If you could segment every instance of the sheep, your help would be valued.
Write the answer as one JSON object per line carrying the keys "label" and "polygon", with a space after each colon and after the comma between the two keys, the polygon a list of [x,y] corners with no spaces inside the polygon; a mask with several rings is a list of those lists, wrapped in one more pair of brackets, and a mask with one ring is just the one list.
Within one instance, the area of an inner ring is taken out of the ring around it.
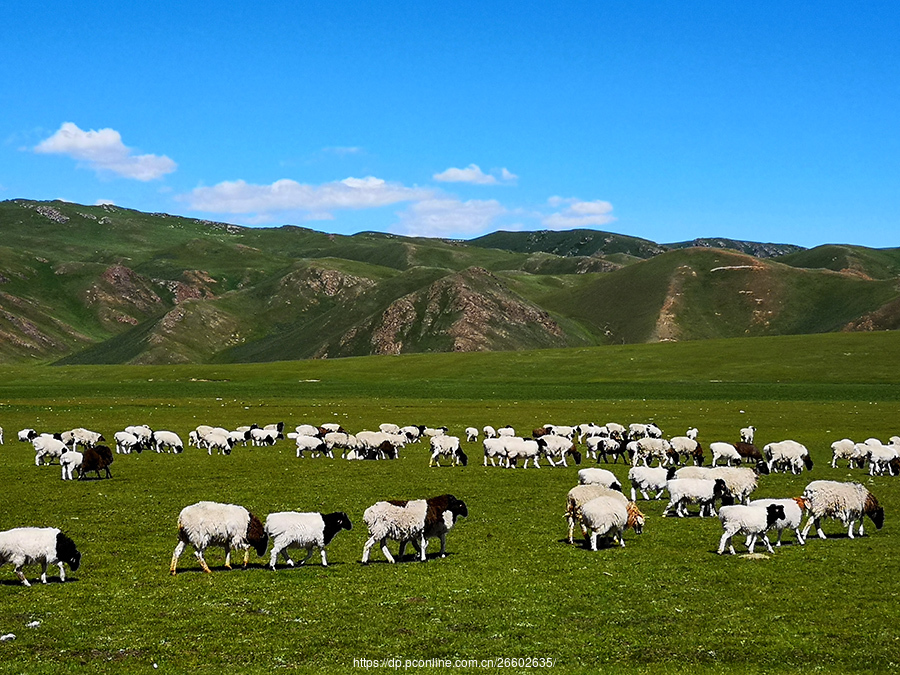
{"label": "sheep", "polygon": [[751,443],[741,441],[734,445],[735,448],[742,461],[749,460],[755,464],[764,460],[762,455],[756,446]]}
{"label": "sheep", "polygon": [[572,426],[565,426],[548,424],[543,427],[548,433],[556,436],[560,436],[572,440],[576,434],[576,427]]}
{"label": "sheep", "polygon": [[315,454],[325,454],[333,457],[331,450],[329,450],[326,443],[323,439],[316,436],[309,436],[299,435],[295,437],[296,453],[296,458],[302,458],[304,452],[308,451]]}
{"label": "sheep", "polygon": [[625,546],[623,534],[627,527],[633,527],[636,533],[640,534],[644,523],[644,516],[632,502],[624,504],[619,498],[608,496],[599,496],[581,505],[577,511],[583,526],[591,533],[590,542],[590,549],[596,552],[598,539],[601,535],[612,534],[614,543],[618,540],[621,547]]}
{"label": "sheep", "polygon": [[35,458],[35,466],[41,466],[46,457],[48,465],[54,458],[58,459],[68,448],[64,441],[48,434],[42,434],[33,438],[32,443],[36,453]]}
{"label": "sheep", "polygon": [[459,516],[467,517],[468,513],[465,503],[449,494],[431,498],[408,501],[402,500],[380,501],[364,510],[363,518],[370,535],[364,546],[361,563],[368,564],[371,547],[378,541],[385,556],[389,563],[395,562],[386,545],[387,538],[401,542],[401,548],[406,541],[417,540],[420,560],[425,562],[427,541],[430,534],[440,537],[442,545],[441,554],[445,556],[445,546],[446,532],[452,527]]}
{"label": "sheep", "polygon": [[208,546],[222,546],[225,550],[225,568],[231,569],[230,558],[232,548],[239,548],[245,551],[243,566],[247,567],[251,546],[260,557],[265,554],[268,544],[268,536],[262,523],[256,516],[242,506],[203,501],[183,508],[178,517],[178,542],[172,556],[169,573],[175,576],[178,559],[187,545],[191,545],[203,571],[207,573],[212,572],[202,554]]}
{"label": "sheep", "polygon": [[852,440],[848,438],[844,438],[834,442],[830,446],[832,450],[833,454],[831,465],[832,468],[837,468],[837,463],[839,459],[844,459],[848,460],[848,468],[853,468],[854,463],[862,463],[863,459],[860,451]]}
{"label": "sheep", "polygon": [[806,447],[794,440],[786,440],[778,442],[767,444],[763,450],[770,471],[790,468],[791,472],[797,474],[801,473],[804,465],[810,471],[813,467],[813,462]]}
{"label": "sheep", "polygon": [[666,517],[671,509],[675,508],[676,515],[683,517],[687,514],[686,505],[690,503],[698,503],[700,507],[699,517],[706,515],[715,515],[715,500],[721,500],[724,504],[729,500],[727,487],[724,479],[676,478],[667,481],[666,488],[670,494],[670,499],[661,516]]}
{"label": "sheep", "polygon": [[551,466],[557,466],[554,462],[554,458],[558,459],[564,467],[568,466],[565,459],[566,455],[572,456],[576,465],[580,465],[582,461],[582,456],[570,438],[553,434],[549,434],[537,439],[538,447],[547,459]]}
{"label": "sheep", "polygon": [[484,435],[486,439],[495,438],[498,436],[498,432],[491,425],[485,425],[482,430]]}
{"label": "sheep", "polygon": [[468,457],[462,450],[460,446],[460,439],[455,436],[440,435],[430,437],[430,446],[432,454],[429,463],[429,467],[436,466],[440,467],[440,458],[443,456],[451,457],[454,464],[466,466],[468,462]]}
{"label": "sheep", "polygon": [[343,432],[329,432],[324,435],[325,448],[328,455],[332,457],[334,448],[339,448],[343,451],[354,450],[358,447],[358,441],[354,435]]}
{"label": "sheep", "polygon": [[765,532],[785,517],[784,505],[779,504],[770,504],[766,506],[738,505],[722,506],[718,515],[724,530],[716,553],[723,554],[727,543],[730,554],[735,555],[735,550],[730,541],[735,534],[742,533],[748,535],[747,545],[749,552],[753,553],[757,539],[761,537],[769,553],[775,553]]}
{"label": "sheep", "polygon": [[18,431],[17,436],[19,442],[30,442],[39,435],[34,429],[30,428],[26,428]]}
{"label": "sheep", "polygon": [[768,473],[767,466],[763,461],[754,468],[744,467],[684,467],[676,471],[676,478],[692,478],[713,479],[720,478],[724,480],[728,490],[728,494],[738,503],[748,503],[750,494],[755,490],[758,484],[758,472]]}
{"label": "sheep", "polygon": [[114,434],[114,439],[116,446],[116,454],[129,454],[134,450],[140,451],[142,448],[142,441],[138,437],[131,433],[126,431],[119,431]]}
{"label": "sheep", "polygon": [[691,427],[686,431],[685,436],[690,439],[696,441],[699,434],[697,427]]}
{"label": "sheep", "polygon": [[326,433],[347,433],[345,429],[341,425],[337,423],[323,423],[318,427]]}
{"label": "sheep", "polygon": [[280,552],[289,566],[293,567],[294,563],[288,552],[289,548],[305,548],[308,554],[299,564],[304,565],[313,554],[314,547],[319,549],[323,566],[328,566],[326,548],[337,534],[343,529],[352,530],[352,523],[345,512],[337,512],[326,514],[289,511],[268,514],[264,526],[265,534],[272,539],[273,546],[270,558],[269,567],[274,571],[276,567],[277,558]]}
{"label": "sheep", "polygon": [[579,443],[583,442],[587,439],[595,437],[609,437],[609,430],[604,426],[600,426],[590,422],[591,423],[581,424],[576,427]]}
{"label": "sheep", "polygon": [[396,449],[404,447],[407,441],[405,435],[397,435],[385,434],[384,432],[360,431],[356,436],[360,448],[364,450],[372,450],[377,451],[380,449],[386,440]]}
{"label": "sheep", "polygon": [[518,437],[505,437],[506,443],[505,445],[507,454],[506,459],[506,464],[507,468],[516,468],[518,459],[523,458],[524,460],[523,468],[527,468],[529,461],[532,461],[535,468],[540,468],[539,461],[540,447],[536,440],[525,439]]}
{"label": "sheep", "polygon": [[640,423],[633,423],[628,426],[627,436],[628,440],[637,440],[643,438],[648,437],[647,425]]}
{"label": "sheep", "polygon": [[[318,437],[324,435],[320,427],[308,424],[300,424],[295,427],[295,431],[296,435],[301,436]],[[325,429],[325,433],[329,432]]]}
{"label": "sheep", "polygon": [[466,438],[467,442],[477,442],[479,433],[477,428],[473,427],[467,427],[465,430]]}
{"label": "sheep", "polygon": [[497,429],[497,433],[498,437],[516,437],[515,431],[513,427],[509,425]]}
{"label": "sheep", "polygon": [[[583,504],[599,496],[612,496],[627,504],[627,498],[620,492],[604,486],[595,484],[587,484],[573,487],[567,494],[565,516],[567,520],[568,528],[567,541],[572,545],[575,522],[581,523],[578,508]],[[582,523],[582,533],[587,538],[587,530]]]}
{"label": "sheep", "polygon": [[83,461],[83,453],[77,451],[69,450],[60,455],[60,461],[62,480],[73,480],[75,470],[80,468]]}
{"label": "sheep", "polygon": [[636,492],[640,491],[644,498],[650,500],[649,491],[656,491],[657,493],[654,499],[660,499],[666,488],[667,481],[673,479],[676,471],[675,467],[654,467],[638,466],[633,467],[629,470],[628,477],[631,482],[631,501],[636,501]]}
{"label": "sheep", "polygon": [[709,447],[712,457],[711,467],[715,467],[719,458],[725,458],[727,466],[731,466],[732,461],[740,465],[741,461],[741,457],[735,447],[729,443],[721,442],[711,442]]}
{"label": "sheep", "polygon": [[[775,522],[773,526],[778,532],[776,547],[780,547],[783,531],[786,529],[793,529],[800,545],[804,544],[805,540],[801,532],[802,518],[806,505],[802,497],[795,498],[773,499],[758,499],[750,502],[748,506],[767,507],[771,504],[777,504],[782,506],[785,514],[784,517]],[[748,548],[750,547],[748,538]]]}
{"label": "sheep", "polygon": [[632,465],[635,466],[641,461],[647,466],[654,459],[658,459],[661,465],[665,465],[670,461],[670,457],[669,453],[672,449],[669,442],[660,438],[646,436],[640,438],[635,441],[633,447],[629,442],[629,446],[635,450],[632,460]]}
{"label": "sheep", "polygon": [[67,443],[71,442],[71,449],[75,450],[80,443],[85,447],[93,447],[101,441],[106,441],[101,433],[92,431],[84,428],[75,428],[61,434],[62,440]]}
{"label": "sheep", "polygon": [[133,425],[125,427],[124,431],[131,434],[139,440],[139,446],[135,449],[139,452],[145,449],[150,449],[152,442],[152,431],[150,427],[146,425]]}
{"label": "sheep", "polygon": [[489,459],[492,466],[496,466],[495,458],[500,458],[501,466],[505,465],[507,457],[506,438],[492,437],[487,437],[482,441],[484,452],[484,467],[488,465]]}
{"label": "sheep", "polygon": [[274,430],[276,440],[283,440],[285,437],[283,433],[284,426],[284,422],[277,422],[279,423],[266,424],[263,428],[263,430],[272,432]]}
{"label": "sheep", "polygon": [[425,426],[419,426],[409,425],[401,428],[401,435],[405,436],[407,443],[413,443],[419,441],[424,432]]}
{"label": "sheep", "polygon": [[869,475],[883,475],[886,470],[889,475],[895,475],[890,464],[900,456],[897,447],[892,445],[870,445],[868,457],[869,465]]}
{"label": "sheep", "polygon": [[18,578],[27,588],[30,584],[21,569],[27,564],[40,563],[42,570],[40,580],[42,584],[47,584],[47,569],[50,564],[56,564],[59,568],[59,577],[61,582],[65,582],[66,578],[64,564],[68,564],[73,573],[80,568],[81,555],[72,539],[56,528],[20,527],[0,532],[0,565],[11,563]]}
{"label": "sheep", "polygon": [[626,429],[623,425],[613,422],[609,422],[605,424],[605,426],[609,432],[610,437],[614,438],[618,440],[624,440],[626,436]]}
{"label": "sheep", "polygon": [[855,482],[845,482],[818,480],[808,484],[802,495],[809,515],[802,536],[806,537],[814,523],[820,539],[827,539],[819,521],[824,517],[840,519],[843,525],[848,528],[848,537],[854,539],[854,521],[859,520],[858,536],[864,536],[863,516],[868,515],[878,529],[882,529],[884,522],[884,510],[879,504],[875,496],[864,486]]}
{"label": "sheep", "polygon": [[111,473],[109,467],[113,460],[113,454],[110,448],[104,445],[98,445],[93,447],[89,446],[84,449],[83,458],[78,470],[80,480],[84,480],[86,472],[94,470],[100,479],[100,471],[104,470],[107,478],[111,478]]}
{"label": "sheep", "polygon": [[617,463],[620,456],[625,462],[625,450],[623,442],[608,436],[588,436],[586,443],[589,454],[599,462],[601,458],[608,463],[608,457],[612,455],[614,459],[613,464]]}
{"label": "sheep", "polygon": [[166,448],[176,454],[184,452],[184,446],[180,437],[174,432],[163,430],[158,431],[153,431],[152,438],[157,454],[161,452]]}
{"label": "sheep", "polygon": [[425,436],[433,437],[447,434],[448,430],[449,429],[445,426],[433,428],[425,427],[423,434]]}
{"label": "sheep", "polygon": [[401,433],[401,429],[398,425],[389,423],[383,423],[379,425],[379,430],[383,433],[394,435],[398,435]]}
{"label": "sheep", "polygon": [[277,429],[256,428],[250,430],[250,437],[253,446],[271,446],[275,444],[279,438],[285,438]]}
{"label": "sheep", "polygon": [[702,466],[704,459],[702,446],[696,439],[687,435],[674,437],[668,440],[672,449],[680,457],[691,457],[695,466]]}
{"label": "sheep", "polygon": [[586,485],[588,484],[601,485],[621,492],[621,484],[613,473],[605,469],[599,468],[585,468],[578,471],[579,484]]}
{"label": "sheep", "polygon": [[754,440],[755,428],[753,425],[740,429],[740,436],[741,442],[753,445]]}

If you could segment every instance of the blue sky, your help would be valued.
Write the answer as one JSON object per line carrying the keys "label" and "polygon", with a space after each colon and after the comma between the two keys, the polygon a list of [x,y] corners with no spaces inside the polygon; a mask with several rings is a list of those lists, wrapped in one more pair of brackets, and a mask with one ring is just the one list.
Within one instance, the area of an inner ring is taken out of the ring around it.
{"label": "blue sky", "polygon": [[668,242],[714,236],[801,244],[845,243],[879,247],[899,247],[900,138],[900,2],[664,2],[246,3],[66,3],[52,1],[6,5],[0,61],[0,198],[63,199],[86,204],[109,202],[131,208],[251,225],[295,224],[337,234],[370,230],[465,239],[499,229],[537,230],[588,227]]}

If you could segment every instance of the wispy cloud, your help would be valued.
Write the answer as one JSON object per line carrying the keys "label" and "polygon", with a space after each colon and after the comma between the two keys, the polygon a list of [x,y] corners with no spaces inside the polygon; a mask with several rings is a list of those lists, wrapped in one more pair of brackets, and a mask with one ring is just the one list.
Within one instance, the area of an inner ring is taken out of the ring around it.
{"label": "wispy cloud", "polygon": [[322,149],[322,153],[340,156],[356,155],[363,152],[363,148],[356,146],[330,146]]}
{"label": "wispy cloud", "polygon": [[54,134],[33,148],[34,152],[41,154],[59,154],[68,156],[83,163],[88,167],[98,172],[108,172],[127,178],[144,181],[157,179],[176,170],[177,164],[168,157],[150,154],[136,155],[132,149],[124,145],[120,133],[114,129],[108,128],[98,130],[84,131],[72,122],[65,122]]}
{"label": "wispy cloud", "polygon": [[178,199],[187,203],[192,210],[214,213],[243,214],[254,214],[258,217],[267,214],[294,211],[305,212],[304,218],[320,220],[331,219],[331,210],[354,210],[376,208],[401,202],[429,199],[433,194],[431,190],[415,187],[409,187],[370,176],[365,178],[351,178],[319,185],[302,184],[290,179],[279,180],[269,185],[250,184],[242,180],[222,182],[212,187],[199,187]]}
{"label": "wispy cloud", "polygon": [[496,200],[471,200],[463,202],[453,198],[435,198],[412,203],[406,211],[399,213],[399,222],[391,229],[394,233],[412,236],[435,237],[462,237],[476,235],[489,231],[497,218],[508,211]]}
{"label": "wispy cloud", "polygon": [[451,167],[442,172],[433,175],[434,179],[441,182],[457,182],[474,184],[479,185],[495,185],[499,183],[514,183],[519,177],[504,168],[485,174],[478,165],[474,163],[463,169]]}
{"label": "wispy cloud", "polygon": [[564,207],[560,211],[544,217],[542,222],[545,227],[555,230],[561,230],[605,225],[613,222],[617,219],[611,215],[613,208],[611,203],[603,200],[587,201],[582,201],[575,198],[563,198],[555,196],[547,200],[550,206],[558,209]]}

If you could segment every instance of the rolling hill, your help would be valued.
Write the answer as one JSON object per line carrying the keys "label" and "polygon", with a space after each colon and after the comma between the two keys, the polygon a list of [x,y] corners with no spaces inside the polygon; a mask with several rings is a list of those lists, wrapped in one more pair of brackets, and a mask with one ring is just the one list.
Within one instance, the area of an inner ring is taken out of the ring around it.
{"label": "rolling hill", "polygon": [[106,206],[12,200],[0,204],[0,363],[223,363],[448,351],[492,351],[751,336],[900,328],[900,249],[876,250],[845,246],[801,247],[716,240],[666,245],[598,231],[493,233],[470,242],[406,237],[370,232],[349,236],[331,235],[300,227],[253,228]]}

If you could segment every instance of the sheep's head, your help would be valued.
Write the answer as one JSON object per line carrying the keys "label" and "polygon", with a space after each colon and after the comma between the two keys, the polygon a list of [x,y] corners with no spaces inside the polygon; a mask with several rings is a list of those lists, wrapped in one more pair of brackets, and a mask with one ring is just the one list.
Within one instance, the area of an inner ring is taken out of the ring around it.
{"label": "sheep's head", "polygon": [[573,457],[576,465],[580,465],[582,462],[582,455],[577,449],[576,450],[574,444],[569,452]]}
{"label": "sheep's head", "polygon": [[628,502],[626,508],[628,515],[626,526],[632,528],[636,534],[642,534],[642,530],[645,522],[645,517],[634,502]]}
{"label": "sheep's head", "polygon": [[763,461],[759,461],[755,466],[755,470],[757,474],[764,475],[769,475],[770,471],[767,463]]}
{"label": "sheep's head", "polygon": [[457,449],[456,454],[460,461],[463,466],[467,466],[468,461],[468,457],[461,449]]}
{"label": "sheep's head", "polygon": [[56,558],[62,562],[67,563],[72,571],[77,571],[80,565],[81,558],[81,554],[77,549],[73,540],[61,532],[58,532],[56,542]]}
{"label": "sheep's head", "polygon": [[884,509],[880,506],[876,497],[872,493],[868,493],[864,505],[864,513],[871,518],[877,529],[882,529],[884,522]]}
{"label": "sheep's head", "polygon": [[259,557],[265,554],[268,544],[268,535],[265,531],[263,524],[254,514],[250,513],[249,522],[246,535],[246,540],[254,549]]}

